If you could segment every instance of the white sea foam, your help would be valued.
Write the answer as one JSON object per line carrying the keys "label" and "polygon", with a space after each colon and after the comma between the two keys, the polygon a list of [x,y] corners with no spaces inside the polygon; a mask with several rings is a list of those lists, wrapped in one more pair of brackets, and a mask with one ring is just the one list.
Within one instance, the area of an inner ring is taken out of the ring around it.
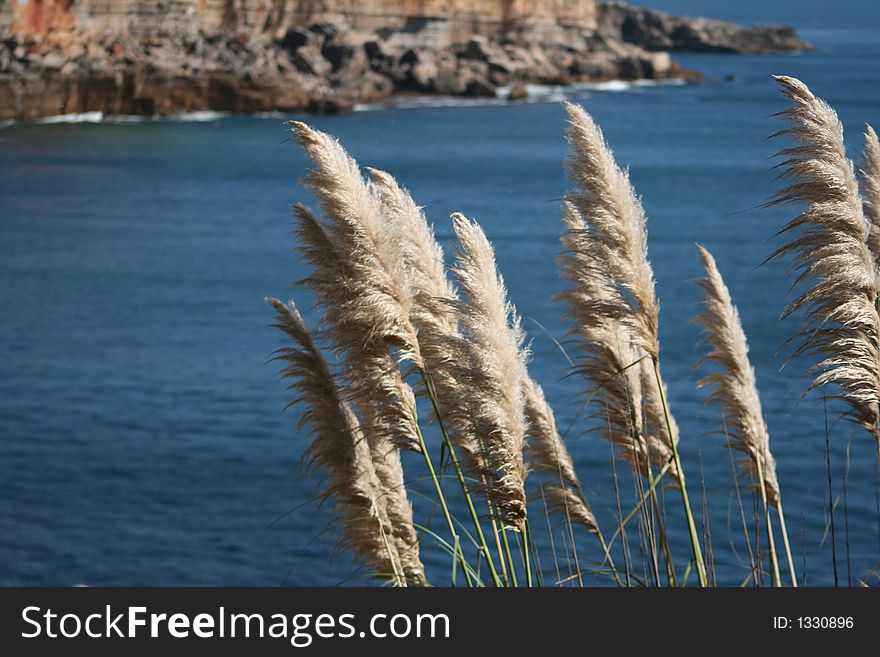
{"label": "white sea foam", "polygon": [[101,123],[104,117],[103,112],[86,112],[84,113],[78,113],[48,116],[36,119],[35,123],[44,124],[75,123]]}
{"label": "white sea foam", "polygon": [[167,117],[167,120],[181,122],[211,122],[220,120],[229,116],[231,114],[227,112],[211,111],[195,111],[193,112],[181,113]]}
{"label": "white sea foam", "polygon": [[580,88],[594,91],[617,92],[627,91],[635,87],[635,83],[631,81],[615,80],[610,80],[606,81],[593,83],[588,83],[580,86]]}
{"label": "white sea foam", "polygon": [[505,100],[499,97],[489,98],[458,97],[448,96],[413,96],[411,97],[399,97],[392,100],[392,107],[403,109],[411,109],[427,107],[431,108],[450,107],[468,107],[494,105],[504,104]]}
{"label": "white sea foam", "polygon": [[503,96],[474,98],[470,97],[426,95],[419,95],[415,96],[393,96],[379,103],[358,104],[353,107],[354,112],[365,112],[386,109],[410,109],[456,107],[471,107],[503,105],[507,102]]}
{"label": "white sea foam", "polygon": [[144,123],[157,120],[158,117],[154,116],[134,115],[108,115],[103,118],[103,123],[114,124],[133,124]]}

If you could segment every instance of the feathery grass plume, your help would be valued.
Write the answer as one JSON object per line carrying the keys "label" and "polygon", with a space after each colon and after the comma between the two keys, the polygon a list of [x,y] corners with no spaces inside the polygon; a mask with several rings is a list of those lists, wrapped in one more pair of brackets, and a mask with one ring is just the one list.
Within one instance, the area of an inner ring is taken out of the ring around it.
{"label": "feathery grass plume", "polygon": [[313,440],[304,455],[305,462],[313,469],[323,472],[322,499],[334,498],[342,514],[342,530],[345,544],[375,572],[391,578],[396,584],[406,586],[406,580],[399,553],[392,537],[393,531],[386,504],[367,444],[361,435],[357,420],[344,398],[337,381],[315,343],[303,319],[293,303],[287,305],[271,297],[267,301],[276,311],[276,326],[293,341],[294,346],[280,349],[275,358],[284,362],[283,377],[294,380],[289,387],[296,395],[290,405],[301,403],[305,407],[298,428],[308,427]]}
{"label": "feathery grass plume", "polygon": [[415,329],[410,321],[411,291],[399,242],[392,223],[383,220],[381,203],[371,185],[363,177],[357,163],[335,139],[300,122],[292,121],[291,125],[297,141],[316,165],[305,179],[305,184],[317,196],[327,221],[325,228],[344,255],[351,272],[347,289],[340,294],[357,296],[357,303],[345,305],[351,298],[327,299],[330,305],[343,305],[345,310],[336,319],[343,323],[342,330],[357,332],[359,341],[380,340],[397,349],[402,359],[410,360],[418,367],[422,366]]}
{"label": "feathery grass plume", "polygon": [[[334,349],[342,355],[352,397],[359,410],[366,414],[366,408],[374,408],[372,414],[382,421],[373,428],[384,431],[384,440],[399,447],[419,451],[415,421],[417,411],[414,396],[389,353],[387,343],[373,334],[357,331],[360,322],[369,320],[371,315],[381,315],[381,310],[370,306],[369,279],[365,280],[365,272],[359,269],[346,255],[344,248],[312,213],[302,205],[295,205],[297,250],[313,268],[313,272],[300,282],[314,291],[323,311],[322,326],[326,328]],[[373,319],[378,323],[384,320],[378,316]]]}
{"label": "feathery grass plume", "polygon": [[421,586],[426,583],[425,570],[420,558],[419,537],[414,527],[412,507],[407,495],[403,470],[399,450],[386,438],[388,431],[383,426],[384,419],[376,413],[376,405],[371,405],[363,413],[363,430],[375,470],[381,484],[388,514],[392,524],[392,532],[406,577],[410,583]]}
{"label": "feathery grass plume", "polygon": [[450,365],[449,339],[459,335],[456,314],[451,301],[457,301],[457,294],[446,274],[443,252],[422,210],[414,201],[408,191],[400,187],[390,174],[376,169],[368,169],[386,217],[395,231],[411,287],[412,301],[410,318],[418,333],[418,342],[427,373],[436,389],[436,400],[443,413],[445,400],[459,393],[458,386],[453,377]]}
{"label": "feathery grass plume", "polygon": [[698,380],[698,387],[709,386],[711,390],[709,399],[719,405],[728,447],[746,454],[745,462],[753,488],[759,493],[763,503],[767,528],[768,550],[772,567],[773,582],[777,586],[782,586],[769,507],[776,507],[779,517],[792,585],[797,587],[797,580],[784,518],[775,462],[769,447],[769,435],[764,420],[754,372],[748,357],[748,346],[739,315],[712,255],[698,243],[697,248],[706,274],[697,281],[703,291],[702,312],[696,319],[703,329],[704,340],[712,348],[697,364],[714,363],[719,369]]}
{"label": "feathery grass plume", "polygon": [[861,165],[859,170],[864,214],[869,223],[869,230],[868,245],[876,264],[880,262],[880,142],[877,135],[872,126],[867,124],[865,134],[865,145]]}
{"label": "feathery grass plume", "polygon": [[796,142],[796,146],[780,151],[782,172],[779,177],[791,182],[771,198],[766,205],[789,204],[805,205],[804,209],[783,227],[781,234],[794,234],[790,242],[775,251],[771,256],[791,255],[797,276],[794,284],[807,283],[807,289],[793,300],[784,311],[783,318],[803,309],[805,318],[804,326],[797,335],[802,340],[793,354],[814,353],[822,359],[810,370],[817,373],[808,389],[836,385],[851,408],[854,419],[875,437],[880,451],[880,432],[878,428],[878,397],[880,393],[880,323],[875,305],[877,298],[877,278],[873,259],[867,245],[869,226],[864,214],[852,163],[846,156],[842,126],[834,110],[794,77],[775,76],[783,93],[793,104],[779,115],[791,126],[775,134],[789,137]]}
{"label": "feathery grass plume", "polygon": [[565,517],[569,517],[593,533],[600,534],[596,519],[585,498],[569,452],[558,432],[553,411],[546,400],[542,387],[529,376],[525,377],[524,387],[528,466],[530,471],[546,473],[552,483],[543,489],[549,505]]}
{"label": "feathery grass plume", "polygon": [[433,345],[430,340],[425,344],[425,338],[440,334],[452,334],[457,328],[455,313],[446,301],[455,298],[456,294],[446,275],[443,252],[421,208],[414,201],[408,191],[400,187],[391,175],[378,169],[368,168],[377,194],[381,201],[384,215],[396,233],[406,271],[409,275],[413,301],[411,315],[412,322],[419,332],[419,343],[423,354]]}
{"label": "feathery grass plume", "polygon": [[696,245],[706,274],[698,282],[703,292],[702,313],[696,318],[703,331],[704,339],[712,348],[697,364],[715,363],[720,369],[708,374],[697,382],[698,387],[709,386],[711,390],[709,399],[720,406],[728,446],[747,455],[745,461],[754,489],[760,491],[762,477],[770,505],[777,506],[780,495],[775,464],[769,445],[769,436],[762,412],[754,371],[749,361],[747,341],[736,309],[712,255],[702,245]]}
{"label": "feathery grass plume", "polygon": [[[628,325],[615,313],[606,312],[602,309],[620,306],[619,293],[605,270],[598,266],[593,250],[593,237],[574,203],[564,201],[563,219],[565,230],[561,237],[564,252],[559,258],[561,276],[571,285],[556,297],[567,305],[565,317],[572,323],[569,335],[579,356],[573,371],[586,379],[589,386],[587,395],[598,394],[603,403],[592,415],[599,419],[598,426],[606,439],[619,447],[621,455],[643,476],[648,472],[649,454],[651,464],[659,469],[671,460],[670,444],[660,436],[666,436],[665,425],[650,432],[646,429],[643,394],[655,403],[650,412],[654,420],[657,395],[650,392],[656,388],[656,382],[649,381],[643,386],[642,368],[651,366],[647,356],[642,356]],[[671,473],[677,472],[673,463]]]}
{"label": "feathery grass plume", "polygon": [[[415,398],[396,367],[389,367],[390,353],[395,354],[399,362],[408,361],[421,372],[426,371],[416,330],[412,322],[412,277],[408,271],[396,222],[384,219],[382,203],[374,185],[364,180],[357,164],[334,139],[301,123],[291,122],[296,138],[317,166],[306,179],[306,183],[317,196],[327,217],[326,229],[332,241],[336,243],[350,273],[340,285],[324,286],[322,303],[335,314],[335,321],[329,326],[337,347],[344,354],[353,395],[366,422],[389,443],[386,450],[379,442],[371,443],[372,454],[391,452],[390,447],[409,448],[420,452],[429,471],[454,547],[459,545],[457,532],[441,485],[419,429]],[[455,547],[468,585],[472,583],[463,551]],[[382,399],[392,413],[371,412],[376,399]],[[382,468],[377,464],[378,475],[383,476]]]}
{"label": "feathery grass plume", "polygon": [[[616,332],[620,326],[628,328],[632,340],[652,361],[639,366],[648,432],[667,448],[658,450],[658,457],[671,456],[672,442],[678,435],[669,436],[652,366],[659,358],[659,304],[656,297],[653,271],[647,257],[646,217],[640,201],[629,180],[628,174],[617,165],[600,129],[582,107],[566,102],[569,119],[568,137],[573,153],[567,164],[567,171],[576,188],[566,196],[566,215],[574,209],[584,226],[568,229],[578,231],[582,239],[571,240],[572,246],[578,249],[578,275],[575,285],[597,280],[577,301],[580,315],[593,314],[605,319]],[[674,431],[675,425],[670,413],[670,423]]]}
{"label": "feathery grass plume", "polygon": [[644,361],[640,372],[648,431],[670,450],[669,465],[673,465],[687,521],[700,586],[707,586],[707,577],[698,535],[685,484],[684,475],[677,449],[677,431],[668,406],[659,366],[659,339],[658,332],[659,310],[652,269],[647,256],[647,237],[645,213],[626,172],[618,167],[600,129],[582,107],[567,102],[565,106],[569,119],[568,137],[573,153],[567,163],[567,171],[576,188],[565,197],[577,210],[584,222],[587,239],[583,239],[585,266],[606,279],[609,293],[597,299],[585,298],[585,311],[597,313],[628,327],[633,340],[650,360],[650,369]]}
{"label": "feathery grass plume", "polygon": [[569,119],[568,140],[572,148],[572,156],[566,164],[569,177],[577,188],[565,196],[584,220],[591,239],[588,244],[592,267],[605,273],[618,291],[612,303],[604,299],[595,302],[596,310],[629,326],[634,337],[651,358],[656,359],[659,354],[658,326],[659,306],[655,292],[653,271],[647,257],[646,219],[641,203],[630,182],[627,172],[618,167],[599,127],[579,104],[564,103]]}
{"label": "feathery grass plume", "polygon": [[419,557],[418,538],[413,525],[412,510],[406,492],[398,447],[419,450],[416,422],[417,410],[414,396],[389,352],[387,344],[373,334],[358,333],[355,327],[362,319],[351,321],[348,315],[357,314],[365,318],[369,313],[369,281],[363,280],[364,272],[346,256],[343,247],[315,216],[303,206],[297,205],[295,209],[298,250],[315,270],[301,282],[313,289],[324,312],[322,320],[335,349],[343,355],[343,363],[352,400],[362,419],[361,429],[366,439],[381,484],[397,547],[407,576],[417,583],[424,582],[424,570]]}
{"label": "feathery grass plume", "polygon": [[506,525],[522,529],[526,515],[526,501],[524,486],[526,473],[523,457],[525,426],[523,384],[526,377],[526,354],[520,321],[508,299],[503,281],[497,270],[493,250],[480,227],[460,214],[454,214],[453,219],[460,246],[453,269],[466,301],[450,301],[457,311],[461,334],[446,337],[450,373],[457,386],[457,393],[446,399],[446,418],[452,427],[456,444],[463,452],[466,464],[486,485],[484,493]]}
{"label": "feathery grass plume", "polygon": [[327,221],[322,223],[302,206],[296,208],[301,252],[316,272],[302,282],[314,290],[324,311],[323,325],[327,327],[334,347],[344,358],[354,400],[361,411],[374,404],[382,405],[371,415],[380,419],[387,439],[400,448],[420,450],[415,423],[416,407],[410,390],[392,359],[387,356],[389,348],[396,350],[400,358],[422,365],[416,332],[410,320],[412,302],[408,278],[396,235],[387,221],[383,221],[381,204],[372,188],[362,176],[357,163],[335,139],[300,122],[291,122],[295,137],[316,165],[306,178],[306,183],[319,199]]}

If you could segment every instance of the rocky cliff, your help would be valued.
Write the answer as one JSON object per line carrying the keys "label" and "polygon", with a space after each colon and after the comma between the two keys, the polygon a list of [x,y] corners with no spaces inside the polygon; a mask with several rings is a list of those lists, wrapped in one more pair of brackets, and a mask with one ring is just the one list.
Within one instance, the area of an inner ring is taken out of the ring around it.
{"label": "rocky cliff", "polygon": [[561,25],[591,30],[596,25],[596,5],[594,0],[379,0],[24,0],[0,0],[0,30],[6,28],[17,34],[45,34],[54,30],[67,30],[73,27],[94,32],[110,29],[130,35],[171,34],[182,35],[204,30],[228,29],[255,34],[273,32],[281,28],[306,25],[326,16],[343,16],[354,29],[400,28],[411,18],[445,20],[452,36],[467,36],[471,33],[499,33],[517,26],[541,27]]}
{"label": "rocky cliff", "polygon": [[[500,86],[511,85],[513,98],[522,95],[525,83],[561,84],[612,79],[695,77],[672,62],[666,50],[705,45],[743,52],[752,32],[722,23],[672,17],[617,5],[599,7],[591,0],[127,0],[0,0],[0,119],[25,119],[54,114],[100,111],[106,114],[170,114],[198,110],[319,112],[340,111],[396,93],[492,96]],[[792,32],[791,39],[777,41],[778,49],[801,48]],[[694,27],[687,39],[682,25]]]}

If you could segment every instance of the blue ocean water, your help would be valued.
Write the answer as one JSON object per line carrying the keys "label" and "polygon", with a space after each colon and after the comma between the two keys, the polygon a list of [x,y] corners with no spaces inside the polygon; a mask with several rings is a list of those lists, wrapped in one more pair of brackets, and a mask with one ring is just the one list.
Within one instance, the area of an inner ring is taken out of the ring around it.
{"label": "blue ocean water", "polygon": [[[282,344],[262,300],[265,295],[310,299],[288,285],[306,272],[292,253],[290,203],[309,199],[297,181],[306,165],[279,118],[228,117],[202,122],[18,125],[0,132],[0,585],[318,585],[361,582],[345,553],[334,553],[333,513],[312,500],[315,482],[296,471],[304,440],[295,437],[296,413],[281,413],[287,398],[267,355]],[[797,75],[838,109],[853,156],[860,152],[863,122],[880,123],[880,23],[874,3],[796,3],[746,3],[739,13],[727,3],[654,2],[675,11],[755,22],[793,22],[818,50],[808,54],[740,57],[683,54],[677,60],[708,75],[703,85],[642,87],[617,92],[582,91],[572,95],[598,119],[620,162],[628,166],[649,214],[650,251],[662,306],[662,361],[696,507],[702,507],[702,477],[719,583],[736,586],[748,576],[747,549],[714,414],[695,387],[698,331],[691,322],[698,301],[696,240],[712,250],[743,316],[775,453],[797,565],[810,584],[833,584],[831,535],[826,533],[828,486],[824,452],[827,422],[832,464],[838,579],[855,583],[880,561],[876,504],[876,448],[871,438],[838,420],[836,405],[812,397],[798,401],[807,384],[802,363],[787,365],[781,347],[798,323],[778,321],[788,287],[785,262],[759,265],[779,242],[771,237],[791,214],[791,209],[757,209],[775,189],[770,158],[779,145],[764,139],[780,125],[771,115],[784,107],[769,75]],[[445,246],[451,246],[450,212],[460,210],[480,222],[495,245],[500,266],[533,342],[532,374],[545,386],[569,444],[600,521],[613,532],[614,488],[607,445],[575,419],[583,396],[554,345],[532,317],[557,338],[567,329],[550,297],[562,287],[553,261],[559,250],[564,114],[557,101],[527,104],[391,109],[307,120],[339,137],[361,162],[394,172],[425,208]],[[671,549],[683,564],[690,548],[673,498],[669,500]],[[424,559],[438,583],[448,578],[449,559],[426,541]],[[588,536],[578,546],[586,560],[598,556]]]}

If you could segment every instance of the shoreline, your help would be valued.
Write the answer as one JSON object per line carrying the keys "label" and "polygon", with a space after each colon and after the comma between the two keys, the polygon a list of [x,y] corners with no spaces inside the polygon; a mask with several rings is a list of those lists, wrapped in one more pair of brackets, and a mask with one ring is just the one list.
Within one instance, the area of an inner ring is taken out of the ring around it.
{"label": "shoreline", "polygon": [[[632,80],[615,79],[598,82],[586,82],[567,85],[528,85],[530,93],[527,97],[510,100],[508,96],[510,88],[499,88],[499,94],[494,97],[445,96],[434,94],[400,93],[372,103],[357,104],[352,107],[351,113],[466,107],[494,107],[527,104],[556,103],[572,96],[588,93],[613,94],[664,86],[682,86],[694,83],[682,78],[672,78],[663,80],[644,79]],[[22,120],[10,119],[0,120],[0,130],[22,126],[41,126],[87,124],[98,125],[137,125],[149,123],[210,123],[233,117],[253,118],[262,120],[283,119],[306,116],[307,112],[260,111],[244,113],[210,110],[165,115],[107,114],[100,112],[88,112],[51,115]]]}

